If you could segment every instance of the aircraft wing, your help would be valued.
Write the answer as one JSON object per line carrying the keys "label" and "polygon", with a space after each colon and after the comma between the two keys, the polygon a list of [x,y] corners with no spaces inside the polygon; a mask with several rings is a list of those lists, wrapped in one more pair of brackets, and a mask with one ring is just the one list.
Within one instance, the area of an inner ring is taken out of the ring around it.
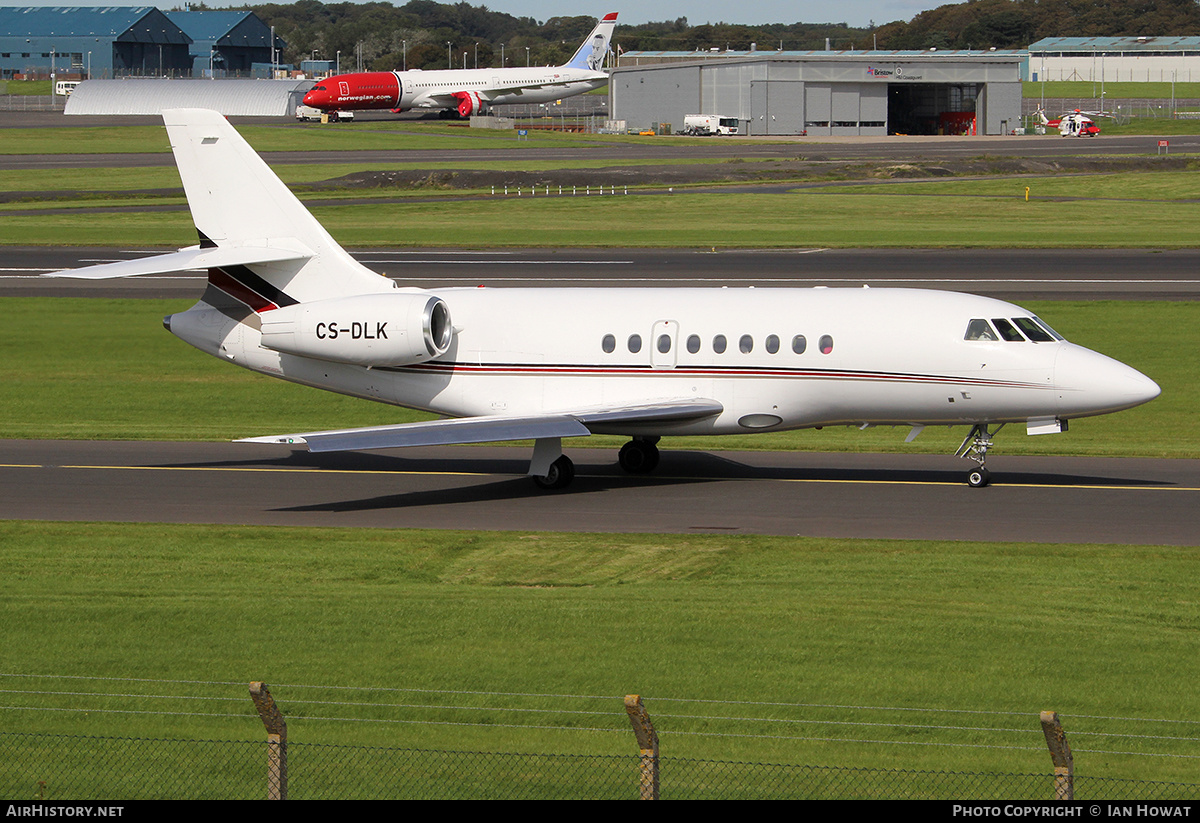
{"label": "aircraft wing", "polygon": [[711,400],[693,399],[689,400],[530,416],[485,416],[439,420],[386,426],[302,433],[241,439],[235,442],[307,445],[309,452],[323,452],[496,442],[590,435],[593,429],[609,431],[629,425],[696,420],[717,415],[723,411],[721,404]]}
{"label": "aircraft wing", "polygon": [[193,270],[307,259],[314,255],[311,251],[298,251],[290,249],[249,247],[192,247],[172,253],[75,269],[62,270],[41,275],[47,277],[91,279],[104,279],[179,272]]}

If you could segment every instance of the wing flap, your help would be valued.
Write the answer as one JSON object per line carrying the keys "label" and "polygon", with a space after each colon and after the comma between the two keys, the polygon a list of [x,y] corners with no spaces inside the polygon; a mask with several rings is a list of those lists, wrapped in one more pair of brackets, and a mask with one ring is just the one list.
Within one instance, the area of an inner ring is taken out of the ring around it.
{"label": "wing flap", "polygon": [[488,416],[448,419],[376,427],[336,430],[247,438],[236,441],[249,443],[307,445],[310,453],[496,442],[591,435],[593,428],[610,431],[623,425],[634,425],[658,422],[680,422],[718,415],[724,408],[715,401],[694,399],[564,413],[527,416]]}
{"label": "wing flap", "polygon": [[496,442],[556,437],[585,436],[591,433],[583,424],[571,417],[562,415],[531,417],[480,417],[442,420],[357,429],[337,430],[268,437],[248,438],[236,442],[293,444],[307,444],[309,452],[323,452]]}
{"label": "wing flap", "polygon": [[172,253],[75,269],[62,270],[41,275],[45,277],[91,279],[109,279],[154,274],[162,274],[239,265],[247,265],[307,259],[314,255],[310,250],[299,251],[291,249],[256,247],[225,247],[207,248],[193,247]]}

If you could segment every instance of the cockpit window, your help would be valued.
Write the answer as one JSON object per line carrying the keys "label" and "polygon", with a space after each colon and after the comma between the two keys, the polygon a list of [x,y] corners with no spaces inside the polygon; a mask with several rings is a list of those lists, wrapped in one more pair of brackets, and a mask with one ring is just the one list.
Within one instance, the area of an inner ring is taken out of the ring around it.
{"label": "cockpit window", "polygon": [[1033,342],[1053,342],[1054,338],[1032,318],[1024,317],[1017,317],[1012,320],[1023,333]]}
{"label": "cockpit window", "polygon": [[1025,341],[1021,334],[1008,320],[1001,318],[993,318],[992,322],[1002,337],[1006,341],[1016,342]]}
{"label": "cockpit window", "polygon": [[969,323],[964,339],[968,341],[997,341],[999,338],[985,319],[972,319]]}
{"label": "cockpit window", "polygon": [[1048,325],[1046,322],[1039,317],[1035,316],[1032,319],[1056,340],[1064,342],[1065,338]]}

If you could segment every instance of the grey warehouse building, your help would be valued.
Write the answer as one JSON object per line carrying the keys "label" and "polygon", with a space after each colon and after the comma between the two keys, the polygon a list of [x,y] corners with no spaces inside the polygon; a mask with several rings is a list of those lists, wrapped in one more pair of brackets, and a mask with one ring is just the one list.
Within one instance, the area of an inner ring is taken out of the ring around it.
{"label": "grey warehouse building", "polygon": [[699,113],[739,119],[744,135],[1005,134],[1020,125],[1023,67],[1028,61],[1027,51],[853,51],[769,52],[752,50],[747,52],[695,53],[625,52],[610,78],[611,116],[634,128],[666,123],[681,129],[685,115]]}

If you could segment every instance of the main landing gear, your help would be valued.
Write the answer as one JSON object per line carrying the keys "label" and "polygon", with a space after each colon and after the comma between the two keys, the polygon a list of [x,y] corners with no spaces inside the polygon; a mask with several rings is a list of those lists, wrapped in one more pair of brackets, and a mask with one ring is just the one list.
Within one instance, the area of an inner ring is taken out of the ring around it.
{"label": "main landing gear", "polygon": [[[554,491],[566,488],[573,480],[575,473],[574,463],[561,450],[561,441],[557,438],[543,438],[536,441],[528,474],[539,489]],[[648,474],[656,468],[659,462],[660,454],[657,447],[658,437],[635,437],[621,448],[618,460],[622,469],[631,474]]]}
{"label": "main landing gear", "polygon": [[658,466],[660,455],[657,447],[658,437],[635,437],[621,448],[618,457],[620,467],[627,472],[633,474],[646,474],[651,472]]}
{"label": "main landing gear", "polygon": [[560,490],[566,488],[573,480],[575,473],[573,461],[561,452],[561,438],[540,438],[535,441],[534,450],[528,473],[536,486],[544,490]]}
{"label": "main landing gear", "polygon": [[575,469],[573,463],[569,457],[562,455],[550,465],[546,475],[542,476],[535,475],[531,478],[538,487],[547,490],[557,490],[565,488],[574,479]]}
{"label": "main landing gear", "polygon": [[986,487],[990,482],[990,473],[985,466],[987,453],[993,443],[992,438],[1005,424],[998,426],[995,431],[989,432],[987,423],[974,425],[957,451],[956,456],[973,460],[978,463],[978,467],[968,472],[967,479],[968,485],[974,488]]}

